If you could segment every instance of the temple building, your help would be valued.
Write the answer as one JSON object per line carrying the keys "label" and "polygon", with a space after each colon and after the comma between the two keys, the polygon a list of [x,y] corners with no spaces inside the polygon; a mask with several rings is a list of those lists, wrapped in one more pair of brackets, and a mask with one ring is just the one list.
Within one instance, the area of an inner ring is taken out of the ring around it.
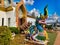
{"label": "temple building", "polygon": [[13,7],[13,0],[0,0],[0,26],[5,26],[14,27],[18,27],[25,23],[26,22],[28,21],[26,21],[27,13],[26,8],[25,8],[23,0],[20,0],[20,2],[17,2],[15,7],[14,5]]}

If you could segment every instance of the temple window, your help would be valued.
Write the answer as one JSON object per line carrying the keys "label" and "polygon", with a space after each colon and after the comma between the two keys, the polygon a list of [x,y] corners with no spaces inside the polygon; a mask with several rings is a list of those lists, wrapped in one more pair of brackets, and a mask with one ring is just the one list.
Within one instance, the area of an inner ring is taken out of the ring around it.
{"label": "temple window", "polygon": [[11,18],[8,18],[8,26],[10,26],[10,24]]}
{"label": "temple window", "polygon": [[4,18],[2,18],[2,26],[4,26]]}

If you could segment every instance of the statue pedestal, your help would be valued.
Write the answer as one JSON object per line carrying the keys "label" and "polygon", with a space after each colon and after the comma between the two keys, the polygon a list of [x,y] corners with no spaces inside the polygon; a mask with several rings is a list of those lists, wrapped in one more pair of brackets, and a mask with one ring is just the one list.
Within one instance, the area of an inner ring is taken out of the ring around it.
{"label": "statue pedestal", "polygon": [[25,39],[26,43],[32,45],[47,45],[48,43],[48,41],[46,40],[42,42],[32,41],[34,40],[29,40]]}

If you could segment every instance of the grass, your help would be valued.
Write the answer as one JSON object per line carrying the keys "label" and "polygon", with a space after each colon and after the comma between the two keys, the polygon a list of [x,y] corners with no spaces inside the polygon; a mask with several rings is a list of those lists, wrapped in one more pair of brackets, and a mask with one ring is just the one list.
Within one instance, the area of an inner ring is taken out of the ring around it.
{"label": "grass", "polygon": [[24,35],[17,34],[15,37],[15,39],[11,40],[10,45],[25,45],[24,42]]}
{"label": "grass", "polygon": [[53,45],[56,38],[57,34],[56,32],[48,32],[49,40],[49,41],[48,45]]}

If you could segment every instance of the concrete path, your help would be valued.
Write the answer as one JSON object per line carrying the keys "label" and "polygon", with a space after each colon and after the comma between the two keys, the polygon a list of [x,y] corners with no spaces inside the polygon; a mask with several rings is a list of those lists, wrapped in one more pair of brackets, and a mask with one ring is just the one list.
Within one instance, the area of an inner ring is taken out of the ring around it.
{"label": "concrete path", "polygon": [[55,41],[54,45],[60,45],[60,31],[56,32],[58,33]]}

